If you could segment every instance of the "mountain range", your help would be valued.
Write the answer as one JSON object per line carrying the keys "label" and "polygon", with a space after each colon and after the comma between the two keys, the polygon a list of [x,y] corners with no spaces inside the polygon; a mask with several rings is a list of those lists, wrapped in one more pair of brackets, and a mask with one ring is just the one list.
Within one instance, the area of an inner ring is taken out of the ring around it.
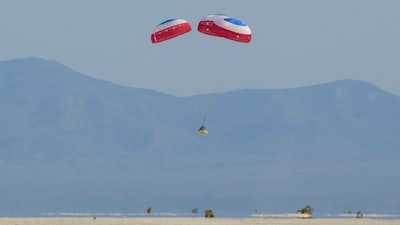
{"label": "mountain range", "polygon": [[[214,209],[216,216],[248,216],[255,212],[270,213],[292,213],[309,203],[318,215],[341,213],[349,210],[376,213],[400,213],[400,97],[387,92],[369,83],[355,80],[344,80],[304,87],[285,89],[248,89],[183,97],[174,96],[147,89],[129,87],[93,78],[75,71],[56,61],[37,58],[22,58],[0,62],[0,215],[36,215],[47,212],[144,212],[149,206],[156,212],[190,213],[193,208]],[[209,135],[199,135],[195,132],[204,123],[209,131]]]}

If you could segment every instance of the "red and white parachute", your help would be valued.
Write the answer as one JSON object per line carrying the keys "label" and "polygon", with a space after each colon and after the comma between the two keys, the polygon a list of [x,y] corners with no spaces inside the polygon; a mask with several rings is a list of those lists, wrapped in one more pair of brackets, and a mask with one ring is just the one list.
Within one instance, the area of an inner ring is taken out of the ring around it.
{"label": "red and white parachute", "polygon": [[179,36],[188,32],[192,30],[190,23],[187,21],[183,19],[169,19],[156,26],[156,27],[151,35],[151,39],[152,43],[158,43]]}
{"label": "red and white parachute", "polygon": [[[227,16],[222,14],[214,14],[206,17],[201,20],[198,25],[198,31],[204,34],[228,39],[239,42],[245,43],[249,43],[252,37],[252,33],[250,29],[246,24],[241,21]],[[191,31],[191,27],[189,23],[185,20],[181,19],[169,19],[159,24],[153,31],[151,35],[151,39],[152,43],[159,43],[184,34]],[[202,117],[202,126],[198,129],[197,133],[204,135],[209,134],[205,126],[205,120],[207,115],[206,111],[203,119]]]}
{"label": "red and white parachute", "polygon": [[198,25],[198,31],[208,35],[226,38],[231,40],[245,43],[249,43],[251,41],[252,33],[249,27],[243,22],[237,19],[229,17],[225,15],[221,14],[214,14],[203,18]]}
{"label": "red and white parachute", "polygon": [[[222,14],[213,14],[202,18],[198,24],[198,31],[204,34],[213,36],[226,38],[235,41],[245,43],[249,43],[252,37],[252,33],[248,25],[238,19],[232,18]],[[183,19],[169,19],[156,26],[151,35],[151,39],[152,43],[157,43],[177,37],[191,31],[191,26],[189,22]]]}

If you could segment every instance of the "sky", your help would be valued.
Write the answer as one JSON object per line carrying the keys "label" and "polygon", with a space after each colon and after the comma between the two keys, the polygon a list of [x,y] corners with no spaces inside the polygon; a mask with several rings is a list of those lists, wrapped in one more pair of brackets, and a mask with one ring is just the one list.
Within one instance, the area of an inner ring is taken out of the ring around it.
{"label": "sky", "polygon": [[[126,86],[151,89],[176,96],[185,96],[250,88],[262,88],[275,89],[299,87],[329,82],[344,79],[354,79],[369,82],[400,97],[400,0],[237,0],[233,1],[225,0],[87,0],[0,0],[0,60],[5,60],[28,57],[36,57],[58,61],[74,70],[94,78],[110,81]],[[197,32],[197,24],[204,16],[221,13],[245,22],[251,29],[253,34],[251,43],[246,44],[209,36]],[[193,31],[171,40],[156,44],[151,43],[150,36],[154,28],[163,21],[172,18],[180,18],[191,22]]]}

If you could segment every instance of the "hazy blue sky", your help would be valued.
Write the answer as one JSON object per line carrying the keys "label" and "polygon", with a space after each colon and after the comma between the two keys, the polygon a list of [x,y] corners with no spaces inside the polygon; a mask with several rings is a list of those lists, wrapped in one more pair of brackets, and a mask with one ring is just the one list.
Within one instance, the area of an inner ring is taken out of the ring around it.
{"label": "hazy blue sky", "polygon": [[[0,60],[34,56],[58,61],[73,69],[89,76],[129,86],[152,89],[180,96],[245,88],[287,88],[327,82],[346,78],[367,81],[400,96],[400,1],[396,0],[207,0],[196,1],[180,0],[0,0]],[[254,37],[249,45],[197,33],[197,23],[202,18],[213,13],[222,13],[241,20],[251,27]],[[192,24],[193,31],[185,35],[156,45],[150,43],[150,34],[157,24],[169,18],[184,18]]]}

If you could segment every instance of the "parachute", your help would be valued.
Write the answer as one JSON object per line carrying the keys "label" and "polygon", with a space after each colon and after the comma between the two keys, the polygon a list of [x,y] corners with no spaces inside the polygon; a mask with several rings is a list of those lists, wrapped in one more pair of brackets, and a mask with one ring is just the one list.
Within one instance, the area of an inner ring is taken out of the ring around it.
{"label": "parachute", "polygon": [[[198,24],[198,31],[201,33],[212,36],[224,38],[235,41],[245,43],[249,43],[252,37],[252,33],[249,27],[243,22],[237,19],[229,17],[223,14],[212,14],[207,16],[200,20]],[[183,19],[168,19],[158,25],[153,31],[151,35],[151,39],[152,43],[159,43],[179,36],[191,31],[191,26],[189,22]],[[202,120],[202,126],[198,129],[197,133],[201,135],[205,135],[209,133],[204,125],[207,115],[207,110],[204,114],[203,116],[201,112],[199,116]]]}
{"label": "parachute", "polygon": [[221,14],[215,14],[202,18],[198,25],[198,31],[208,35],[226,38],[234,41],[246,43],[250,42],[252,37],[252,33],[249,27],[243,22],[237,19],[229,17],[225,15]]}
{"label": "parachute", "polygon": [[151,35],[151,39],[152,43],[157,43],[165,41],[176,37],[184,34],[192,30],[190,23],[187,21],[183,19],[169,19],[156,26],[156,27]]}

